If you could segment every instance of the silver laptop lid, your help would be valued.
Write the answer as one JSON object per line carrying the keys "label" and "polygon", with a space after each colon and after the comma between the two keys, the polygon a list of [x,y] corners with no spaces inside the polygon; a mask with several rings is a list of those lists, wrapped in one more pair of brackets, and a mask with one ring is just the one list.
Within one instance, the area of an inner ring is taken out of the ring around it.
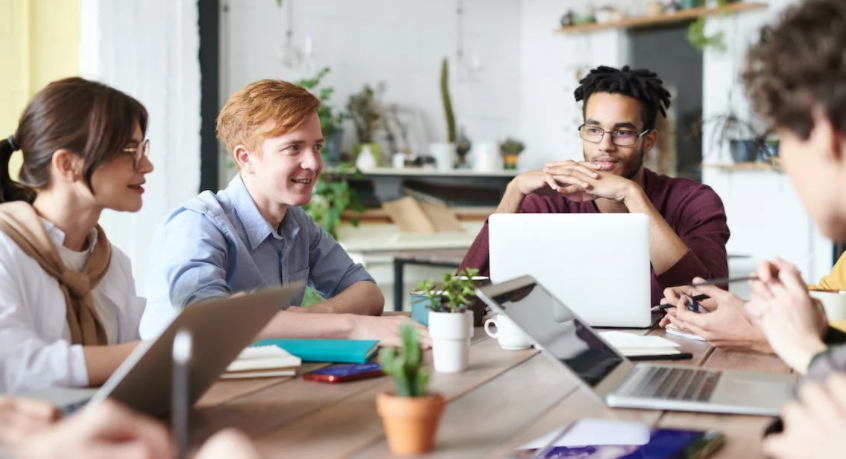
{"label": "silver laptop lid", "polygon": [[[490,276],[494,284],[525,275],[530,275],[547,287],[555,296],[575,310],[588,325],[603,327],[649,327],[651,323],[651,281],[649,227],[649,218],[642,214],[492,214],[489,219]],[[609,279],[613,279],[614,288],[608,288]]]}
{"label": "silver laptop lid", "polygon": [[192,406],[219,377],[244,348],[250,344],[265,325],[281,310],[288,305],[292,297],[305,286],[301,281],[282,287],[275,287],[256,293],[201,302],[184,308],[162,334],[154,340],[142,342],[118,368],[91,400],[92,404],[101,402],[107,397],[113,398],[134,409],[155,416],[162,415],[170,411],[173,362],[172,357],[172,348],[175,335],[180,330],[187,330],[192,335],[193,347],[191,362],[188,367],[189,375],[189,402]]}
{"label": "silver laptop lid", "polygon": [[477,295],[494,310],[512,319],[515,323],[545,355],[576,376],[586,386],[594,391],[601,399],[618,387],[633,367],[632,363],[601,338],[590,326],[531,276],[524,276],[510,281],[478,288]]}

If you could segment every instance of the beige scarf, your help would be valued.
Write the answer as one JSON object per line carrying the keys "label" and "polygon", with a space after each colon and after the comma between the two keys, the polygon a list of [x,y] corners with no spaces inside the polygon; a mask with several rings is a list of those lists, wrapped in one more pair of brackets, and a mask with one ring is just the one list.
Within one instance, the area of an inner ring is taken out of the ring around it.
{"label": "beige scarf", "polygon": [[108,345],[108,337],[95,308],[91,292],[104,277],[109,267],[111,256],[111,246],[100,225],[96,226],[98,236],[96,245],[81,273],[65,266],[56,246],[48,234],[41,220],[31,205],[25,202],[0,203],[0,229],[7,235],[28,255],[37,261],[41,268],[58,281],[65,298],[66,308],[66,319],[70,329],[72,344],[93,345]]}

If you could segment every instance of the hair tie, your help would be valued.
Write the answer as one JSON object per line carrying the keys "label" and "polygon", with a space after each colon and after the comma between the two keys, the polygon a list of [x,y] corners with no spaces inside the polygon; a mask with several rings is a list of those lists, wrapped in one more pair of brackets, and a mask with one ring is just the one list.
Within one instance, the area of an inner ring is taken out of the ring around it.
{"label": "hair tie", "polygon": [[12,149],[12,152],[19,150],[20,150],[20,148],[15,142],[14,135],[10,135],[7,139],[7,140],[10,145]]}

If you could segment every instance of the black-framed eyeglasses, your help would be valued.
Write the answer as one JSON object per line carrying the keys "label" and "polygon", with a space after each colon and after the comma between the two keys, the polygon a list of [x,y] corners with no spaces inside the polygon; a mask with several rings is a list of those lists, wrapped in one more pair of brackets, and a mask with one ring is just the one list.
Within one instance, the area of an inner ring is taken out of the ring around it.
{"label": "black-framed eyeglasses", "polygon": [[648,133],[652,129],[647,129],[640,133],[631,130],[623,129],[616,129],[611,131],[607,131],[598,126],[582,124],[578,129],[581,138],[586,141],[593,143],[600,143],[606,133],[610,133],[612,144],[619,146],[631,146],[635,144],[637,140]]}
{"label": "black-framed eyeglasses", "polygon": [[133,156],[133,166],[135,170],[139,170],[142,160],[148,157],[150,148],[150,139],[145,139],[142,143],[135,147],[125,147],[122,151]]}

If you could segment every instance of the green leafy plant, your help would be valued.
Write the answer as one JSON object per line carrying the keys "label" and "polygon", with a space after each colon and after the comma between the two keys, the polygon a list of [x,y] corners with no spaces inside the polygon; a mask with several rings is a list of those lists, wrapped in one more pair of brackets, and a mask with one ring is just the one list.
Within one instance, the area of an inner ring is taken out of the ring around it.
{"label": "green leafy plant", "polygon": [[[341,163],[336,170],[331,173],[323,172],[315,184],[311,201],[303,207],[322,229],[337,239],[338,235],[336,231],[342,220],[342,216],[345,211],[350,210],[357,212],[364,212],[365,208],[355,190],[351,188],[348,179],[353,178],[361,178],[361,172],[349,163]],[[350,221],[353,226],[357,226],[359,222],[354,217]]]}
{"label": "green leafy plant", "polygon": [[420,289],[428,300],[429,307],[432,311],[437,312],[464,313],[472,303],[475,296],[475,285],[473,279],[480,271],[471,267],[464,270],[454,275],[451,273],[445,273],[443,277],[443,284],[440,286],[435,286],[433,280],[423,281],[418,283]]}
{"label": "green leafy plant", "polygon": [[402,344],[401,348],[385,348],[380,352],[379,361],[385,374],[393,378],[397,388],[397,395],[403,397],[422,397],[428,394],[427,390],[429,378],[429,374],[423,366],[423,353],[419,344],[419,338],[415,326],[408,324],[403,324],[400,329],[400,336]]}
{"label": "green leafy plant", "polygon": [[363,91],[350,96],[347,106],[350,118],[353,120],[360,143],[372,143],[375,131],[381,118],[380,113],[380,107],[376,97],[376,93],[370,85],[365,85]]}
{"label": "green leafy plant", "polygon": [[712,46],[721,51],[725,51],[726,49],[723,31],[709,36],[705,34],[705,18],[701,16],[698,20],[691,23],[688,29],[687,38],[690,44],[699,51],[701,52],[708,46]]}
{"label": "green leafy plant", "polygon": [[456,141],[456,126],[454,114],[452,106],[451,97],[449,92],[448,77],[448,60],[443,58],[441,67],[440,84],[441,93],[447,125],[448,133],[448,142],[453,143]]}
{"label": "green leafy plant", "polygon": [[329,104],[329,100],[334,92],[334,88],[330,87],[321,87],[321,83],[325,77],[331,70],[329,67],[325,67],[313,77],[301,80],[297,84],[301,85],[316,95],[319,99],[321,103],[318,112],[321,125],[321,129],[324,137],[329,138],[336,129],[341,126],[347,115],[341,111],[336,112]]}

